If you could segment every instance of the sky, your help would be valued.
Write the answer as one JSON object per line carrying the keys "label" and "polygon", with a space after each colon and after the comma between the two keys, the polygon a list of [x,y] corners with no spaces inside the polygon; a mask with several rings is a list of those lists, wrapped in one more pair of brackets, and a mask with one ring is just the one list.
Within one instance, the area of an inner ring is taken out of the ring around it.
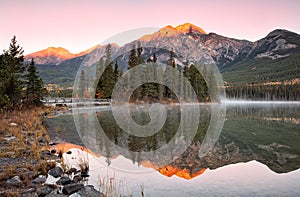
{"label": "sky", "polygon": [[[205,30],[207,33],[214,32],[224,36],[255,41],[264,37],[271,31],[275,29],[285,29],[300,33],[300,0],[253,0],[249,1],[235,0],[117,0],[25,0],[0,0],[0,50],[7,50],[12,36],[16,35],[18,43],[22,46],[26,54],[41,50],[50,47],[63,47],[73,53],[78,53],[99,44],[111,37],[122,32],[140,28],[146,29],[150,32],[158,28],[169,25],[176,26],[188,22],[198,26]],[[128,40],[133,39],[131,35]],[[142,31],[144,34],[148,31]]]}

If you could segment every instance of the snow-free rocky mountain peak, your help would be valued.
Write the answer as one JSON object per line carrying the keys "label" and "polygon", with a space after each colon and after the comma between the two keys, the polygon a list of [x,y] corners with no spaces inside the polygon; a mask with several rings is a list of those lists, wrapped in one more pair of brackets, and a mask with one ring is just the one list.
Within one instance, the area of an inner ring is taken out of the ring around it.
{"label": "snow-free rocky mountain peak", "polygon": [[[216,64],[229,82],[239,83],[238,76],[245,74],[245,82],[250,83],[258,81],[266,81],[273,77],[272,80],[277,80],[278,76],[293,78],[300,72],[296,69],[300,66],[299,57],[300,51],[299,47],[300,43],[300,36],[296,33],[285,30],[274,30],[265,37],[255,42],[230,38],[214,33],[207,33],[199,27],[190,23],[186,23],[175,27],[166,26],[149,35],[145,35],[138,39],[126,44],[121,47],[117,46],[113,46],[115,54],[114,59],[118,61],[119,69],[126,71],[129,53],[133,46],[137,47],[139,42],[143,48],[142,57],[146,60],[155,53],[159,62],[166,62],[169,57],[169,50],[174,50],[176,64],[180,67],[186,66],[188,61],[190,65],[204,58],[207,62]],[[69,73],[64,73],[64,66],[78,68],[83,60],[90,52],[89,51],[80,56],[76,54],[72,56],[68,53],[59,53],[51,55],[49,52],[45,55],[35,54],[35,56],[31,54],[25,57],[34,56],[37,64],[48,65],[48,70],[50,65],[58,65],[64,75],[69,75]],[[104,55],[105,50],[105,46],[98,46],[97,50],[99,58]],[[279,64],[278,61],[285,61],[275,69],[271,69],[273,64]],[[39,66],[40,72],[43,77],[43,67]],[[55,76],[51,77],[47,76],[50,82],[53,78],[55,83]],[[275,73],[269,77],[264,77],[266,73],[270,74]],[[254,65],[248,68],[249,61]],[[269,66],[268,70],[259,68],[264,67]],[[250,76],[254,75],[249,82]],[[75,72],[77,69],[71,69]],[[236,71],[236,75],[232,74]],[[284,71],[284,74],[279,74]],[[73,73],[72,76],[77,75]]]}

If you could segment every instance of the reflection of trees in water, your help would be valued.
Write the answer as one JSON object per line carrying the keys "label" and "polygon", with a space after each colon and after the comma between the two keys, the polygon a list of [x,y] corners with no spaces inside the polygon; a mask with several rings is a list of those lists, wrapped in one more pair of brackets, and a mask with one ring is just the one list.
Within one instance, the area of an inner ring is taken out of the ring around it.
{"label": "reflection of trees in water", "polygon": [[[164,125],[161,130],[157,133],[151,136],[147,137],[139,137],[131,135],[119,128],[115,121],[111,111],[107,111],[101,112],[101,116],[99,118],[99,122],[109,140],[113,142],[117,146],[128,149],[130,151],[136,152],[149,151],[155,151],[160,147],[165,145],[169,143],[175,135],[178,130],[180,123],[181,119],[181,115],[180,106],[173,106],[171,110],[167,110],[167,119]],[[206,113],[202,112],[200,118],[200,123],[196,135],[193,139],[192,143],[196,143],[202,141],[208,127],[210,115],[206,109]],[[141,110],[139,111],[130,112],[134,121],[141,125],[149,123],[149,117],[145,110]],[[182,136],[176,138],[183,137],[188,143],[189,137],[183,135],[189,132],[185,132]],[[102,146],[104,145],[102,141],[99,136],[98,145],[102,144]]]}
{"label": "reflection of trees in water", "polygon": [[[300,139],[299,132],[300,126],[298,123],[279,121],[275,118],[294,118],[299,119],[300,110],[296,105],[291,107],[281,106],[272,106],[266,107],[249,105],[247,106],[231,106],[227,107],[227,121],[226,121],[219,139],[215,146],[203,157],[199,157],[199,151],[210,120],[210,106],[201,106],[200,124],[197,132],[192,141],[188,139],[188,136],[181,135],[176,138],[182,137],[186,142],[190,144],[185,152],[178,157],[173,157],[171,151],[160,157],[162,161],[167,157],[172,157],[172,162],[168,165],[181,169],[185,169],[195,175],[204,168],[215,169],[229,164],[256,160],[266,165],[272,170],[279,173],[283,173],[298,169],[300,161],[300,147],[299,143]],[[111,111],[102,111],[95,116],[91,113],[82,113],[79,117],[78,123],[79,134],[86,147],[90,148],[93,151],[107,157],[108,164],[111,160],[109,159],[122,154],[114,149],[113,144],[128,150],[131,150],[130,154],[124,156],[133,161],[143,164],[144,159],[142,152],[155,150],[169,142],[174,136],[177,131],[180,121],[181,110],[179,106],[174,106],[166,112],[168,115],[166,123],[160,132],[152,136],[143,138],[131,136],[127,133],[123,131],[116,125]],[[147,124],[149,117],[142,109],[138,113],[132,113],[133,119],[140,124]],[[105,139],[102,133],[97,131],[97,124],[100,123],[105,133],[109,140]],[[69,121],[62,121],[67,116],[62,116],[57,119],[66,126]],[[65,127],[65,130],[69,132],[70,128]]]}
{"label": "reflection of trees in water", "polygon": [[238,117],[243,118],[264,119],[273,118],[277,119],[276,118],[284,120],[285,118],[288,119],[300,119],[300,106],[298,105],[290,105],[268,104],[266,105],[262,103],[263,104],[253,105],[241,105],[227,106],[227,111],[226,113],[228,118],[234,118]]}

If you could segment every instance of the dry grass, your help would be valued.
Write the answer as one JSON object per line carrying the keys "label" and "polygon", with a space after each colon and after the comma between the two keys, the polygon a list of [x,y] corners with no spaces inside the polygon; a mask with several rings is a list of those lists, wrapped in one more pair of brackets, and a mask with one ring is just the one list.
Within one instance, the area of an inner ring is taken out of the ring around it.
{"label": "dry grass", "polygon": [[[29,109],[9,112],[3,113],[5,112],[0,113],[0,158],[14,158],[16,162],[8,164],[0,164],[0,171],[3,171],[0,174],[0,181],[4,181],[6,179],[13,176],[18,175],[22,174],[16,170],[19,168],[25,168],[38,174],[47,174],[48,170],[55,164],[52,162],[47,162],[45,158],[42,160],[41,150],[48,149],[49,135],[48,137],[47,132],[42,123],[42,116],[47,113],[51,113],[51,108],[43,107],[36,107]],[[0,182],[0,191],[3,186],[4,185]],[[43,143],[39,142],[43,138]]]}

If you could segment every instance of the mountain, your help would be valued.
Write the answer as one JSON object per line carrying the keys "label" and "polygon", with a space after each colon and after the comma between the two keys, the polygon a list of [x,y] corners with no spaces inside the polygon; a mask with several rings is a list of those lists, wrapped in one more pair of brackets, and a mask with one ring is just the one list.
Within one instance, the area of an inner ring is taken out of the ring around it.
{"label": "mountain", "polygon": [[253,43],[245,40],[240,40],[226,37],[213,33],[208,34],[200,28],[194,25],[187,23],[176,27],[168,26],[162,28],[158,31],[152,34],[143,36],[137,40],[125,45],[119,49],[117,57],[118,62],[121,68],[126,68],[129,52],[134,44],[136,47],[140,42],[144,49],[142,56],[145,60],[155,53],[159,61],[166,62],[169,56],[170,50],[175,51],[175,60],[178,65],[183,67],[187,62],[192,63],[198,62],[201,59],[206,59],[207,63],[215,63],[218,67],[223,67],[235,60],[239,55],[245,51],[248,52],[252,47]]}
{"label": "mountain", "polygon": [[[146,60],[155,53],[159,62],[166,63],[169,57],[170,50],[173,50],[175,54],[175,61],[178,67],[182,69],[185,66],[199,61],[205,59],[207,63],[213,63],[217,65],[223,75],[224,81],[229,84],[250,83],[260,83],[272,81],[289,80],[300,78],[300,47],[300,35],[286,30],[274,30],[265,37],[255,42],[230,38],[214,33],[207,33],[201,28],[189,23],[186,23],[175,27],[169,25],[162,28],[152,34],[146,35],[121,47],[116,47],[114,61],[118,61],[119,69],[126,71],[129,53],[133,46],[137,47],[139,42],[143,48],[142,57]],[[92,50],[88,50],[79,54],[71,54],[61,49],[53,50],[58,52],[51,56],[50,50],[43,50],[44,53],[38,52],[33,55],[36,59],[37,64],[46,65],[49,73],[50,65],[59,65],[59,67],[51,67],[54,70],[58,69],[62,78],[68,74],[68,82],[74,80],[75,74],[75,69],[78,68],[87,54],[91,54]],[[39,66],[39,69],[42,75],[48,75],[46,82],[58,82],[57,78],[54,74],[50,76],[42,70],[45,67]],[[104,54],[104,48],[97,54],[93,54],[93,58],[96,55],[100,57]],[[26,56],[28,60],[30,55]]]}
{"label": "mountain", "polygon": [[82,52],[75,54],[70,53],[69,51],[61,47],[49,47],[46,49],[36,52],[29,54],[25,56],[25,62],[30,62],[31,58],[34,58],[36,64],[49,64],[53,65],[58,64],[63,61],[68,59],[77,57],[82,56],[89,53],[93,50],[99,46],[97,45],[93,47]]}
{"label": "mountain", "polygon": [[247,52],[239,54],[239,56],[229,65],[220,69],[223,74],[223,78],[228,82],[237,84],[240,83],[262,83],[266,82],[275,81],[292,80],[296,78],[300,78],[300,35],[286,30],[274,30],[265,37],[255,42],[250,47]]}
{"label": "mountain", "polygon": [[[73,86],[74,80],[78,71],[80,67],[80,66],[87,56],[87,55],[92,53],[96,50],[99,55],[103,55],[105,50],[106,45],[100,46],[102,45],[96,45],[96,46],[89,49],[80,53],[75,55],[75,57],[74,57],[57,62],[49,63],[44,64],[36,63],[36,66],[45,84],[58,84],[69,87],[69,86]],[[115,44],[112,44],[112,52],[115,52],[118,48],[119,46]]]}

